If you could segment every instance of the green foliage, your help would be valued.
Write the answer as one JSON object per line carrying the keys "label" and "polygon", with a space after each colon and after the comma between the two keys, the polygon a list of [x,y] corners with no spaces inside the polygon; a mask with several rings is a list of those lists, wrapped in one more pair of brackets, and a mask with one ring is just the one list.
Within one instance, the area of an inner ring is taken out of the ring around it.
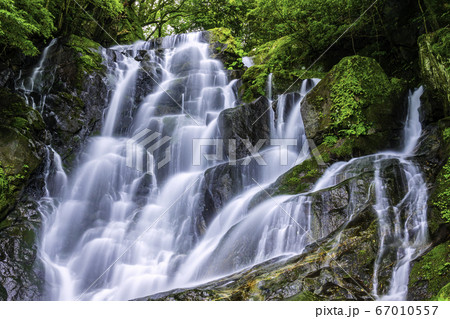
{"label": "green foliage", "polygon": [[337,142],[338,141],[338,137],[337,136],[329,135],[325,137],[323,142],[326,146],[330,147],[334,146]]}
{"label": "green foliage", "polygon": [[215,49],[224,55],[225,65],[230,70],[243,68],[242,58],[245,54],[241,43],[238,39],[233,36],[231,30],[226,28],[216,28],[214,29],[208,30],[212,36],[210,40],[214,46],[215,42],[217,45]]}
{"label": "green foliage", "polygon": [[[350,26],[373,1],[367,0],[344,1],[334,0],[257,0],[255,8],[249,12],[248,16],[249,22],[249,28],[255,36],[253,40],[257,46],[284,36],[290,36],[296,39],[298,43],[303,43],[304,54],[308,56],[310,62],[322,52]],[[371,29],[372,19],[372,15],[367,15],[362,18],[358,24],[354,26],[351,32],[344,35],[344,39],[351,39]]]}
{"label": "green foliage", "polygon": [[[82,80],[85,73],[90,73],[94,71],[103,69],[102,58],[99,52],[98,53],[99,44],[87,38],[81,37],[72,34],[69,38],[68,45],[77,53],[76,57],[78,74],[77,75],[77,85],[80,89],[82,85]],[[74,97],[70,97],[69,99],[74,99]]]}
{"label": "green foliage", "polygon": [[449,27],[438,30],[433,37],[434,43],[432,43],[431,48],[433,52],[437,57],[445,66],[448,72],[450,72],[450,28]]}
{"label": "green foliage", "polygon": [[444,142],[449,143],[450,143],[450,128],[446,128],[443,132],[443,136]]}
{"label": "green foliage", "polygon": [[[3,46],[3,51],[0,51],[1,56],[6,50],[17,49],[27,55],[37,55],[39,52],[34,43],[55,36],[65,36],[73,34],[106,43],[114,43],[118,34],[129,32],[123,29],[129,26],[128,16],[123,13],[123,6],[120,0],[79,0],[75,1],[67,0],[1,0],[0,5],[0,47]],[[139,25],[137,34],[142,35],[142,29]],[[127,20],[128,24],[118,22]]]}
{"label": "green foliage", "polygon": [[443,218],[447,223],[450,222],[450,159],[444,166],[438,176],[436,183],[437,187],[434,195],[432,199],[433,206],[437,208],[440,212]]}
{"label": "green foliage", "polygon": [[0,47],[3,46],[3,52],[7,49],[18,49],[27,55],[37,55],[39,52],[32,41],[32,37],[39,36],[45,38],[49,38],[54,30],[52,14],[44,6],[44,0],[0,0]]}
{"label": "green foliage", "polygon": [[368,120],[364,114],[363,109],[383,102],[384,98],[383,93],[391,91],[391,84],[385,73],[374,60],[368,58],[358,57],[349,57],[344,59],[335,67],[331,71],[332,76],[340,80],[332,82],[330,98],[331,100],[331,112],[332,128],[338,136],[342,137],[366,135],[373,124]]}
{"label": "green foliage", "polygon": [[266,65],[254,65],[246,70],[246,71],[242,77],[243,85],[241,88],[242,98],[245,102],[250,102],[254,100],[259,96],[266,95],[266,84],[269,73],[268,69]]}
{"label": "green foliage", "polygon": [[438,293],[435,299],[438,301],[450,301],[450,283],[449,283],[441,289]]}
{"label": "green foliage", "polygon": [[25,175],[29,167],[25,166],[23,167],[24,173],[14,174],[12,172],[12,168],[8,166],[5,167],[0,161],[0,211],[10,206],[14,199],[15,194],[18,190],[20,185],[26,179]]}
{"label": "green foliage", "polygon": [[55,17],[55,25],[57,29],[56,35],[60,35],[67,36],[73,34],[84,37],[86,37],[105,44],[115,43],[117,35],[121,30],[117,29],[120,25],[119,21],[127,16],[123,15],[123,6],[120,0],[79,0],[75,1],[67,0],[49,0],[49,9]]}
{"label": "green foliage", "polygon": [[419,285],[424,281],[428,281],[428,291],[433,295],[432,300],[439,299],[442,289],[450,280],[450,247],[448,242],[438,245],[424,256],[421,260],[414,264],[413,268],[411,269],[410,282],[410,289],[414,289],[415,285]]}
{"label": "green foliage", "polygon": [[192,30],[197,30],[201,29],[206,30],[221,27],[229,28],[234,36],[246,39],[246,37],[250,36],[247,25],[247,13],[255,7],[255,0],[188,0],[184,9],[186,13],[185,17],[181,20],[179,24],[174,26],[176,32],[184,32]]}

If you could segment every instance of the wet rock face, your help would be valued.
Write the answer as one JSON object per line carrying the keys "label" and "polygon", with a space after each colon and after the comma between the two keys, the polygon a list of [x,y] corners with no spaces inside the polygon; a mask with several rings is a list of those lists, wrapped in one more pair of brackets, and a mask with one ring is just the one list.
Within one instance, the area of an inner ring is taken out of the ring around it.
{"label": "wet rock face", "polygon": [[21,201],[19,205],[12,211],[8,215],[5,219],[0,222],[0,300],[38,300],[42,298],[42,285],[44,277],[42,266],[37,257],[37,240],[41,222],[41,218],[40,214],[37,210],[36,203],[37,197],[28,201]]}
{"label": "wet rock face", "polygon": [[[83,64],[79,54],[71,45],[69,38],[58,39],[56,44],[49,49],[47,57],[43,65],[45,70],[44,75],[38,84],[41,96],[34,95],[36,99],[44,98],[41,114],[48,129],[52,134],[52,146],[61,156],[65,164],[69,167],[74,158],[87,138],[94,132],[99,130],[106,100],[108,96],[108,83],[105,74],[105,68],[102,64],[87,67]],[[33,67],[28,70],[24,70],[24,77],[32,73]],[[100,53],[90,51],[95,57],[101,61]],[[111,61],[116,57],[111,53],[106,55]],[[105,64],[111,63],[107,60]]]}
{"label": "wet rock face", "polygon": [[[142,300],[373,300],[374,266],[378,256],[380,242],[379,235],[379,221],[375,210],[376,198],[373,182],[375,171],[373,167],[374,157],[368,157],[347,166],[344,172],[338,174],[336,184],[317,192],[309,192],[300,196],[308,196],[308,202],[311,208],[311,243],[302,254],[286,259],[282,257],[267,261],[250,269],[238,272],[233,275],[190,289],[180,289],[147,297]],[[401,202],[406,193],[401,163],[396,159],[385,159],[380,165],[380,175],[386,186],[387,197],[392,199],[392,206],[399,205],[399,214],[402,214]],[[386,248],[377,272],[379,287],[378,295],[387,293],[396,257],[396,249]],[[245,247],[251,244],[245,236],[240,241],[245,243],[233,243],[235,249],[239,251],[236,257],[231,256],[224,263],[244,260],[250,252],[246,251]],[[396,214],[393,210],[388,213],[388,219],[394,219]]]}
{"label": "wet rock face", "polygon": [[[224,141],[224,153],[226,157],[235,157],[235,159],[240,159],[250,155],[251,153],[243,140],[249,141],[252,146],[256,146],[261,140],[261,147],[269,145],[270,133],[270,120],[269,105],[268,101],[264,96],[251,103],[242,105],[235,108],[225,110],[219,115],[218,122],[219,130]],[[230,154],[230,140],[236,141],[236,154]]]}
{"label": "wet rock face", "polygon": [[44,123],[39,113],[26,105],[22,98],[6,89],[0,89],[0,167],[1,190],[0,205],[0,221],[7,213],[14,206],[17,198],[30,177],[37,169],[41,163],[46,153],[45,144],[48,140],[47,132],[44,129]]}
{"label": "wet rock face", "polygon": [[44,127],[44,123],[39,113],[26,105],[23,99],[5,89],[0,89],[0,157],[0,300],[35,300],[41,297],[40,286],[42,278],[42,271],[37,263],[37,239],[40,226],[40,215],[37,209],[36,202],[43,194],[43,188],[42,163],[46,155],[46,149],[45,144],[49,142],[49,136]]}
{"label": "wet rock face", "polygon": [[235,166],[227,164],[223,164],[205,171],[204,202],[204,208],[202,215],[206,226],[208,226],[216,215],[217,212],[232,198],[241,192],[243,188],[243,183],[242,166]]}
{"label": "wet rock face", "polygon": [[333,242],[334,236],[308,247],[304,254],[285,260],[271,260],[253,268],[227,277],[193,289],[181,289],[148,297],[142,300],[371,300],[370,292],[371,276],[373,265],[378,247],[373,243],[377,237],[377,228],[374,214],[368,210],[355,216],[341,235],[342,240],[337,245]]}

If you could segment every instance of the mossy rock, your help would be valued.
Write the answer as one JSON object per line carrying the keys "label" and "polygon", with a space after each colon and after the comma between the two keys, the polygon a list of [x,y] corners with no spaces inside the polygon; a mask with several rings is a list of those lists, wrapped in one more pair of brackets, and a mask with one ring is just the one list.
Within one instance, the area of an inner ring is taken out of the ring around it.
{"label": "mossy rock", "polygon": [[[411,270],[410,275],[409,289],[408,296],[408,300],[436,300],[441,291],[450,281],[450,240],[435,247],[416,262],[414,264]],[[444,289],[442,292],[449,291]]]}
{"label": "mossy rock", "polygon": [[87,38],[81,37],[75,35],[71,35],[67,40],[67,45],[72,49],[74,53],[74,57],[77,65],[77,73],[76,77],[77,82],[76,85],[78,89],[83,89],[83,80],[86,74],[90,74],[96,71],[104,71],[105,67],[102,63],[103,60],[99,51],[101,45]]}
{"label": "mossy rock", "polygon": [[318,78],[322,79],[326,74],[318,70],[307,70],[303,64],[304,56],[299,52],[307,52],[307,50],[302,50],[302,42],[297,40],[290,36],[285,36],[273,41],[268,42],[254,49],[250,53],[255,65],[247,69],[242,77],[242,86],[240,89],[240,94],[244,102],[250,102],[263,95],[267,96],[267,78],[271,72],[273,75],[273,85],[272,90],[274,99],[278,95],[288,93],[297,92],[300,90],[303,80],[314,78]]}
{"label": "mossy rock", "polygon": [[446,27],[435,32],[422,35],[418,40],[420,60],[421,75],[424,83],[427,89],[423,98],[427,120],[436,120],[446,116],[450,116],[450,28]]}
{"label": "mossy rock", "polygon": [[255,100],[259,97],[263,96],[267,96],[266,85],[269,74],[267,65],[254,65],[246,70],[242,77],[242,85],[239,89],[239,93],[243,101],[249,103]]}
{"label": "mossy rock", "polygon": [[226,68],[230,70],[237,69],[242,70],[244,66],[242,62],[242,58],[244,54],[244,51],[241,43],[235,38],[234,38],[230,29],[225,28],[216,28],[208,30],[210,46],[211,56],[212,58],[221,60],[224,64]]}
{"label": "mossy rock", "polygon": [[365,155],[384,148],[397,147],[400,143],[400,132],[403,126],[402,120],[405,112],[406,85],[403,81],[396,79],[389,79],[379,64],[374,59],[358,56],[343,58],[303,100],[301,110],[307,137],[313,139],[322,152],[329,153],[337,159],[348,159],[354,156]]}
{"label": "mossy rock", "polygon": [[315,158],[311,158],[294,167],[282,175],[272,184],[266,189],[258,193],[254,196],[249,204],[249,209],[253,208],[263,201],[268,199],[272,196],[287,195],[292,195],[309,192],[317,181],[322,175],[326,168],[325,166],[320,166]]}
{"label": "mossy rock", "polygon": [[435,300],[442,301],[450,301],[450,283],[449,283],[441,289],[437,295],[435,299]]}
{"label": "mossy rock", "polygon": [[39,113],[35,110],[27,106],[22,98],[12,93],[5,89],[0,89],[0,198],[0,220],[4,218],[8,212],[15,204],[20,193],[30,176],[36,169],[42,161],[42,149],[37,141],[43,137],[44,125],[43,121]]}
{"label": "mossy rock", "polygon": [[273,96],[289,93],[296,92],[300,91],[304,80],[311,79],[322,79],[325,77],[326,73],[318,71],[308,71],[300,69],[293,69],[289,70],[277,70],[273,71]]}
{"label": "mossy rock", "polygon": [[283,195],[288,195],[299,194],[305,192],[310,191],[318,179],[322,176],[325,167],[320,167],[315,159],[309,159],[296,166],[280,177],[271,187],[276,189],[272,196]]}
{"label": "mossy rock", "polygon": [[[437,177],[434,185],[434,189],[430,197],[431,208],[436,211],[439,217],[440,217],[436,223],[438,225],[440,220],[445,223],[450,223],[450,158],[442,168]],[[436,231],[433,228],[432,231]]]}

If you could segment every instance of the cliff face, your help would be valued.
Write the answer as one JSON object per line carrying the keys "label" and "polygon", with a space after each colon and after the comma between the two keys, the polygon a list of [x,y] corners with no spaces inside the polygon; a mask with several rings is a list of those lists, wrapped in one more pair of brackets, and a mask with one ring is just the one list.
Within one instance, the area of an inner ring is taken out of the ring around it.
{"label": "cliff face", "polygon": [[[303,253],[286,259],[279,258],[195,288],[178,290],[143,298],[147,300],[372,300],[374,284],[374,269],[380,244],[378,216],[374,209],[377,195],[372,185],[376,177],[375,158],[369,156],[348,169],[335,185],[313,192],[313,186],[333,163],[349,160],[399,146],[405,113],[406,86],[401,80],[390,79],[375,60],[353,55],[343,59],[326,74],[319,74],[323,79],[304,99],[301,108],[306,136],[315,142],[326,166],[318,165],[314,159],[307,160],[284,174],[264,192],[257,194],[249,205],[254,208],[267,196],[308,194],[311,204],[311,235],[317,242],[308,246]],[[100,129],[105,102],[109,98],[110,84],[105,70],[107,66],[121,59],[119,55],[83,38],[73,37],[58,40],[48,51],[42,66],[41,84],[32,88],[14,86],[14,82],[32,75],[35,68],[25,67],[20,78],[16,68],[4,68],[0,73],[0,139],[0,300],[34,300],[42,298],[43,270],[39,263],[37,245],[40,237],[41,217],[38,209],[39,199],[45,196],[45,171],[53,156],[48,146],[58,151],[68,171],[72,168],[87,139]],[[449,254],[449,176],[450,132],[448,114],[450,100],[448,58],[438,52],[449,31],[445,29],[431,35],[425,35],[419,41],[423,81],[427,88],[423,97],[423,121],[426,125],[414,161],[419,164],[431,189],[428,214],[430,234],[430,248],[415,260],[412,268],[408,300],[448,299]],[[253,102],[223,111],[218,118],[220,132],[224,138],[248,139],[254,144],[259,138],[270,139],[270,116],[265,111],[269,106],[267,98],[261,97]],[[202,220],[196,226],[202,234],[221,208],[244,188],[243,174],[237,167],[224,164],[205,171]],[[400,206],[407,189],[403,164],[394,158],[383,161],[378,173],[386,181],[386,192],[393,204]],[[239,65],[239,49],[229,35],[219,29],[205,35],[211,42],[211,53],[228,67]],[[246,70],[240,98],[251,99],[263,94],[266,77],[260,65]],[[161,77],[161,70],[150,64],[143,51],[137,58],[146,71],[138,74],[134,102],[141,103],[144,92],[156,84],[151,79]],[[386,293],[396,255],[389,250],[378,270],[379,293]],[[275,74],[276,92],[283,93],[291,77],[284,74]],[[31,108],[21,96],[25,93],[41,106],[39,110]],[[235,155],[238,160],[249,155],[244,145],[239,144]],[[169,115],[174,111],[162,103],[157,112]],[[173,95],[181,103],[183,92],[175,87]],[[181,75],[186,64],[174,66]],[[238,71],[229,74],[236,77],[244,72]]]}
{"label": "cliff face", "polygon": [[[58,40],[49,49],[31,89],[29,83],[20,83],[30,79],[38,68],[29,63],[8,66],[1,71],[1,81],[4,87],[0,88],[0,250],[0,300],[37,300],[42,298],[42,285],[44,273],[38,257],[37,246],[40,240],[41,222],[41,215],[38,209],[39,201],[45,194],[45,176],[46,166],[52,162],[53,156],[50,146],[60,154],[67,169],[73,167],[74,162],[87,138],[99,128],[103,114],[104,101],[108,95],[104,64],[112,57],[105,54],[105,60],[100,56],[98,45],[85,39],[73,37]],[[22,96],[27,96],[27,102]],[[32,102],[36,108],[31,107]]]}

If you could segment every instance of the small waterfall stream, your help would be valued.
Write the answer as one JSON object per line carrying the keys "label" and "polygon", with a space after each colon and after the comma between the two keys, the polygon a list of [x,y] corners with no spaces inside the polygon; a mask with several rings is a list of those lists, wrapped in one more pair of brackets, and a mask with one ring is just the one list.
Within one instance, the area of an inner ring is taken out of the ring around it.
{"label": "small waterfall stream", "polygon": [[[48,193],[40,202],[44,218],[40,255],[45,264],[47,300],[126,300],[175,288],[190,286],[224,276],[273,258],[298,254],[317,239],[311,230],[313,192],[319,192],[360,173],[361,167],[369,167],[375,172],[372,183],[375,190],[376,203],[373,208],[378,213],[380,246],[373,277],[373,295],[381,299],[400,300],[406,297],[410,262],[427,243],[426,213],[427,191],[420,170],[410,159],[421,133],[418,111],[420,104],[421,88],[410,95],[409,112],[405,127],[405,148],[400,152],[385,152],[352,160],[347,163],[337,163],[328,168],[309,193],[279,196],[255,203],[255,198],[284,173],[309,157],[300,110],[301,100],[319,80],[305,80],[299,93],[284,94],[277,98],[275,111],[270,107],[271,138],[298,140],[298,145],[288,149],[288,163],[281,164],[279,147],[267,147],[261,152],[268,165],[252,169],[238,168],[244,180],[243,191],[224,204],[207,227],[202,224],[201,215],[206,170],[216,169],[227,162],[202,160],[200,165],[193,165],[193,140],[220,138],[218,119],[220,112],[237,104],[237,80],[230,81],[220,61],[209,59],[209,44],[204,41],[201,32],[164,38],[161,42],[141,42],[128,46],[111,47],[121,58],[108,68],[109,76],[115,79],[115,86],[108,105],[101,136],[91,138],[81,163],[68,178],[65,174],[58,154],[50,149],[47,182]],[[166,147],[155,150],[146,166],[138,160],[147,154],[139,149],[132,163],[149,168],[150,175],[131,168],[127,149],[131,138],[145,135],[146,130],[170,136],[172,142]],[[400,201],[393,203],[387,195],[383,169],[385,162],[396,162],[401,168],[407,190]],[[389,291],[383,295],[379,292],[378,273],[386,253],[394,249],[396,256]],[[144,65],[148,86],[141,102],[137,105],[132,101],[137,93],[137,81]],[[156,171],[154,167],[169,152],[172,159],[163,169]],[[272,86],[270,76],[268,85],[269,99],[272,105]],[[133,122],[123,125],[126,114],[131,114]],[[142,63],[136,56],[145,54]],[[354,213],[349,209],[347,219]]]}
{"label": "small waterfall stream", "polygon": [[[57,42],[56,38],[50,42],[48,46],[44,48],[37,66],[33,70],[32,74],[28,77],[24,78],[20,75],[18,80],[16,84],[17,89],[24,97],[29,105],[36,109],[41,110],[45,104],[45,98],[47,93],[53,83],[53,79],[45,79],[45,76],[48,76],[47,71],[44,64],[46,61],[49,52],[52,48]],[[35,97],[39,97],[38,101]]]}

